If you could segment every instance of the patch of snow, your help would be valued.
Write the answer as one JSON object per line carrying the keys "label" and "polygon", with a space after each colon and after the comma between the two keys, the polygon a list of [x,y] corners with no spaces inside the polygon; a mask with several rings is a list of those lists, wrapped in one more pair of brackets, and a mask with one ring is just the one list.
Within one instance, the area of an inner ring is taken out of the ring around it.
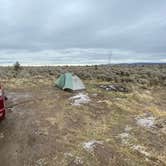
{"label": "patch of snow", "polygon": [[154,126],[155,118],[153,117],[146,117],[142,118],[140,117],[136,119],[137,121],[137,125],[144,127],[145,127],[149,128]]}
{"label": "patch of snow", "polygon": [[137,151],[146,156],[150,156],[150,153],[147,152],[145,147],[140,145],[134,145],[133,144],[132,149]]}
{"label": "patch of snow", "polygon": [[82,166],[83,162],[82,158],[81,158],[77,156],[76,155],[74,162],[76,165],[77,165],[81,164]]}
{"label": "patch of snow", "polygon": [[73,154],[69,152],[65,152],[64,155],[66,157],[73,157]]}
{"label": "patch of snow", "polygon": [[124,132],[128,132],[132,130],[132,127],[131,127],[127,125],[124,130],[126,131]]}
{"label": "patch of snow", "polygon": [[78,93],[80,94],[78,94],[74,96],[69,98],[69,99],[74,101],[72,104],[72,105],[79,106],[82,104],[85,104],[89,102],[90,100],[89,96],[87,95],[89,94]]}
{"label": "patch of snow", "polygon": [[129,137],[129,133],[125,133],[125,132],[118,135],[122,138],[128,138]]}
{"label": "patch of snow", "polygon": [[98,144],[102,145],[104,143],[101,141],[92,140],[84,143],[83,144],[83,148],[89,152],[93,152],[94,148],[95,148],[96,144]]}
{"label": "patch of snow", "polygon": [[40,158],[42,159],[37,160],[35,166],[43,166],[47,165],[47,163],[45,159],[44,158]]}
{"label": "patch of snow", "polygon": [[131,138],[131,135],[128,133],[125,132],[118,135],[120,136],[117,137],[120,137],[122,142],[122,144],[127,145],[128,145]]}

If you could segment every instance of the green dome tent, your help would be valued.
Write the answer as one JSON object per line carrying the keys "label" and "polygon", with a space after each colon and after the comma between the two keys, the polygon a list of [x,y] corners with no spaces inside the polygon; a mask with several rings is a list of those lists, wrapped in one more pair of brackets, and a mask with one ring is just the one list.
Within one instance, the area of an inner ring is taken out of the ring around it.
{"label": "green dome tent", "polygon": [[64,90],[71,90],[75,91],[77,90],[81,90],[85,89],[85,86],[81,80],[78,76],[74,75],[71,73],[64,73],[66,74],[61,74],[61,76],[56,80],[55,85],[60,88]]}

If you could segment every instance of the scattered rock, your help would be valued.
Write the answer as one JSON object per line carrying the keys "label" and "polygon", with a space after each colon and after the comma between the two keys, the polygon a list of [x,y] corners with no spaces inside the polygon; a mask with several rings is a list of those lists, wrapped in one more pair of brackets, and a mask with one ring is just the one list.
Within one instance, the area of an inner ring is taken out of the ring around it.
{"label": "scattered rock", "polygon": [[84,143],[83,142],[83,147],[86,151],[91,152],[93,152],[96,145],[98,144],[102,145],[104,143],[101,141],[92,140]]}
{"label": "scattered rock", "polygon": [[100,85],[100,88],[105,89],[103,90],[109,91],[122,92],[128,92],[129,90],[125,87],[121,85]]}

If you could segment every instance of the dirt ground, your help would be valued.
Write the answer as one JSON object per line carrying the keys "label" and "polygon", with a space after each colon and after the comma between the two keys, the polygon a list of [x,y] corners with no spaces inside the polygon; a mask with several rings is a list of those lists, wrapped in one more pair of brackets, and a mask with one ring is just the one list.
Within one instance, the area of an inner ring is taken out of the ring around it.
{"label": "dirt ground", "polygon": [[0,123],[0,166],[110,166],[155,166],[162,166],[166,165],[166,89],[160,87],[147,90],[136,90],[128,93],[114,92],[108,92],[97,87],[95,82],[86,81],[87,91],[81,93],[88,97],[88,101],[79,105],[74,105],[75,100],[70,98],[80,93],[73,93],[65,92],[53,87],[52,81],[41,81],[37,80],[30,84],[21,78],[16,81],[10,81],[6,87],[6,93],[8,100],[6,105],[7,109],[7,118]]}

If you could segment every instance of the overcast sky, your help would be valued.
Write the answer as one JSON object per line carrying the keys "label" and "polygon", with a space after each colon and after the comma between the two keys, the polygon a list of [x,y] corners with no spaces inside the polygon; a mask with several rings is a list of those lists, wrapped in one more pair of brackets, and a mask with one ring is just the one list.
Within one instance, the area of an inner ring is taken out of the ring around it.
{"label": "overcast sky", "polygon": [[109,55],[112,53],[112,62],[116,63],[123,62],[166,62],[166,0],[83,0],[0,0],[0,64],[10,64],[17,60],[25,64],[33,63],[34,64],[70,64],[103,63],[107,63]]}

